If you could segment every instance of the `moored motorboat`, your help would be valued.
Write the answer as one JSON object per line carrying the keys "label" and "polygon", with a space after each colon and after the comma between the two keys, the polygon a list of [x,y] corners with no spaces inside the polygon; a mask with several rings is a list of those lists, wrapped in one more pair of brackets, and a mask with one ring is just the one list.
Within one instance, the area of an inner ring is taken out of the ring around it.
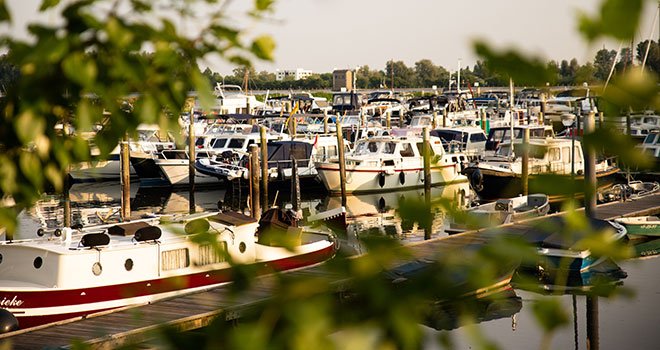
{"label": "moored motorboat", "polygon": [[[534,267],[544,271],[552,271],[563,270],[579,272],[585,272],[609,260],[609,257],[592,254],[591,250],[579,244],[587,237],[599,234],[608,243],[626,240],[626,228],[613,221],[593,219],[587,219],[587,225],[573,228],[566,218],[560,217],[552,217],[537,225],[528,226],[529,228],[518,233],[524,240],[536,247],[538,258]],[[530,262],[523,262],[524,266]]]}
{"label": "moored motorboat", "polygon": [[[347,193],[362,193],[396,191],[407,189],[420,188],[424,186],[424,174],[423,159],[421,151],[422,138],[414,136],[381,136],[363,139],[358,141],[353,151],[345,156],[345,171],[346,175],[345,186]],[[444,185],[454,183],[467,182],[467,178],[460,173],[461,164],[468,159],[463,153],[450,154],[444,151],[440,139],[432,137],[430,143],[433,162],[430,167],[431,181],[431,186]],[[337,157],[328,161],[315,163],[318,174],[327,190],[333,193],[341,193],[340,166]]]}
{"label": "moored motorboat", "polygon": [[[562,199],[572,194],[566,193],[567,189],[577,187],[577,183],[583,183],[585,164],[580,142],[567,139],[548,138],[544,139],[531,139],[529,145],[529,159],[528,168],[530,189],[541,189],[557,192],[549,193],[551,202]],[[510,141],[501,144],[495,156],[486,158],[467,167],[464,172],[469,178],[472,186],[482,199],[492,199],[514,197],[522,194],[522,142],[514,140],[513,149]],[[595,169],[599,190],[611,187],[615,180],[614,175],[620,170],[611,159],[602,159],[596,163]],[[549,175],[558,176],[568,182],[573,181],[572,186],[550,186],[543,177]],[[578,197],[582,193],[573,193]]]}
{"label": "moored motorboat", "polygon": [[302,267],[322,262],[333,256],[335,249],[335,239],[326,233],[304,231],[294,226],[278,231],[249,217],[234,212],[194,214],[168,222],[165,217],[140,220],[127,223],[86,228],[79,231],[66,228],[54,231],[40,238],[0,242],[0,305],[14,315],[22,328],[83,316],[104,310],[148,303],[165,298],[215,287],[232,281],[232,264],[253,264],[259,274]]}
{"label": "moored motorboat", "polygon": [[635,217],[630,217],[618,218],[614,220],[625,227],[627,231],[627,233],[631,238],[634,237],[648,236],[649,237],[660,237],[660,218],[656,216],[639,216]]}
{"label": "moored motorboat", "polygon": [[450,225],[450,231],[457,232],[463,231],[467,229],[475,229],[479,228],[490,227],[534,217],[542,216],[547,214],[550,208],[548,196],[544,194],[532,194],[530,195],[498,200],[493,202],[480,205],[470,208],[465,211],[466,217],[461,220],[454,220]]}

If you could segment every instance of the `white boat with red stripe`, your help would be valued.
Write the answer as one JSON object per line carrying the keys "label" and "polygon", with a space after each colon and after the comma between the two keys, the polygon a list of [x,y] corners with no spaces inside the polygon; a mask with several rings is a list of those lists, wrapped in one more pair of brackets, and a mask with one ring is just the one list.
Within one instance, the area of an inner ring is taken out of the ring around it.
{"label": "white boat with red stripe", "polygon": [[[422,138],[417,136],[379,136],[363,139],[358,141],[353,151],[345,156],[346,188],[347,193],[363,193],[397,191],[424,187],[424,174],[422,150]],[[461,174],[463,164],[467,163],[467,157],[461,153],[447,153],[443,147],[441,140],[436,137],[430,137],[431,161],[430,171],[431,177],[431,186],[435,186],[466,182],[468,178]],[[328,191],[335,193],[341,192],[340,171],[339,162],[337,157],[325,162],[316,162],[315,166],[319,176]]]}
{"label": "white boat with red stripe", "polygon": [[0,307],[14,314],[20,329],[92,314],[100,311],[147,303],[181,294],[213,288],[231,282],[233,264],[254,264],[260,274],[299,268],[323,262],[334,255],[336,248],[334,237],[329,233],[305,231],[295,226],[276,232],[252,218],[238,213],[227,212],[197,214],[166,221],[164,217],[147,219],[114,225],[97,226],[78,230],[67,228],[50,232],[39,238],[0,242]]}

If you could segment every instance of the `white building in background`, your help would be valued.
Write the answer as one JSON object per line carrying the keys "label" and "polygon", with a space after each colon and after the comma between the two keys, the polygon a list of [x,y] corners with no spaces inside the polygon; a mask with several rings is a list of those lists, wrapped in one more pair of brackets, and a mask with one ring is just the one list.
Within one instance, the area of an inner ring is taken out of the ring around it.
{"label": "white building in background", "polygon": [[295,70],[276,70],[276,79],[277,81],[281,81],[289,77],[293,78],[293,80],[297,80],[304,79],[312,75],[314,73],[310,70],[305,70],[301,68],[299,68]]}

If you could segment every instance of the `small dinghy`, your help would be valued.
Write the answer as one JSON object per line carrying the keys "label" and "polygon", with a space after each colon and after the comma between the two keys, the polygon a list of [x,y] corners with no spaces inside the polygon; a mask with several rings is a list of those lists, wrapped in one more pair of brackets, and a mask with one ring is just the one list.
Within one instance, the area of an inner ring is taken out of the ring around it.
{"label": "small dinghy", "polygon": [[484,204],[470,208],[465,211],[466,217],[458,218],[450,224],[449,233],[455,233],[464,231],[470,229],[476,229],[501,225],[529,218],[547,215],[550,208],[548,196],[544,194],[532,194],[527,196],[523,196],[506,199],[500,199],[494,202]]}
{"label": "small dinghy", "polygon": [[638,217],[631,217],[619,218],[615,219],[616,222],[626,227],[627,233],[632,239],[634,235],[639,237],[643,236],[648,237],[660,237],[660,218],[656,216],[640,216]]}

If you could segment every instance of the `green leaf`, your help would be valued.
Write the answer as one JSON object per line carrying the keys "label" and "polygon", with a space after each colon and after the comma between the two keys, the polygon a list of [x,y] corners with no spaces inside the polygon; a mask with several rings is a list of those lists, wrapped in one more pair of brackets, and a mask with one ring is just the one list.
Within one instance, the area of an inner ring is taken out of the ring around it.
{"label": "green leaf", "polygon": [[60,0],[43,0],[41,5],[39,9],[40,12],[47,10],[56,6],[60,3]]}
{"label": "green leaf", "polygon": [[4,0],[0,0],[0,22],[9,21],[11,21],[11,16],[6,6],[6,2]]}
{"label": "green leaf", "polygon": [[275,48],[275,43],[273,39],[269,36],[260,36],[253,41],[251,49],[254,54],[259,58],[266,60],[273,60],[273,52]]}
{"label": "green leaf", "polygon": [[554,78],[553,73],[549,70],[545,61],[536,57],[533,58],[525,57],[520,53],[513,49],[497,52],[490,47],[489,45],[482,41],[476,41],[474,44],[475,52],[484,59],[486,66],[492,71],[512,78],[516,84],[531,85],[543,85]]}
{"label": "green leaf", "polygon": [[274,0],[255,0],[255,9],[259,11],[265,11],[270,9],[274,2]]}
{"label": "green leaf", "polygon": [[68,78],[84,87],[91,88],[95,82],[98,71],[95,61],[91,59],[82,53],[76,52],[69,56],[63,61],[62,66],[64,72]]}
{"label": "green leaf", "polygon": [[578,16],[579,29],[588,41],[592,42],[596,39],[602,36],[607,36],[621,40],[629,40],[634,37],[639,24],[640,16],[643,4],[643,0],[604,0],[601,6],[599,15],[595,17],[591,17],[584,13],[580,13]]}
{"label": "green leaf", "polygon": [[191,76],[193,83],[194,88],[197,92],[202,108],[206,110],[210,110],[213,106],[215,102],[215,97],[212,93],[210,88],[210,84],[207,78],[197,69],[193,69]]}

